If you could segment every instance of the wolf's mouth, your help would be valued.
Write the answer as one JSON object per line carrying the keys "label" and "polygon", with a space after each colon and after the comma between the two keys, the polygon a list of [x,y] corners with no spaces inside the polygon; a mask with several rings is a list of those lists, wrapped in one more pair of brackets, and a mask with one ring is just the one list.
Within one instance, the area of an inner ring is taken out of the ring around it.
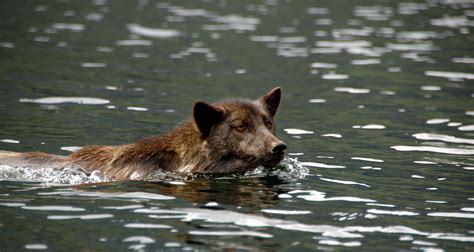
{"label": "wolf's mouth", "polygon": [[270,155],[272,156],[267,157],[263,160],[262,161],[262,166],[267,167],[265,168],[273,167],[277,166],[284,158],[285,154],[283,151],[282,153],[274,154]]}

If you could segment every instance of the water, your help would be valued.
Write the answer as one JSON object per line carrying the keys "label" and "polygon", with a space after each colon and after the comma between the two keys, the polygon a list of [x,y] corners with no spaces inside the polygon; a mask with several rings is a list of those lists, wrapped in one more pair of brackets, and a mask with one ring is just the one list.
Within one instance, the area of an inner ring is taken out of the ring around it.
{"label": "water", "polygon": [[283,87],[283,103],[277,116],[278,134],[289,146],[289,157],[281,167],[269,171],[257,170],[240,177],[169,179],[150,182],[111,182],[94,175],[89,177],[70,169],[59,174],[0,167],[3,177],[0,184],[0,251],[34,250],[206,250],[373,250],[471,251],[474,247],[474,101],[474,36],[474,2],[430,0],[405,2],[391,1],[200,1],[37,1],[25,0],[0,2],[0,149],[14,151],[42,151],[65,155],[85,145],[123,144],[145,136],[166,132],[190,115],[193,100],[216,101],[224,97],[258,97],[277,85]]}

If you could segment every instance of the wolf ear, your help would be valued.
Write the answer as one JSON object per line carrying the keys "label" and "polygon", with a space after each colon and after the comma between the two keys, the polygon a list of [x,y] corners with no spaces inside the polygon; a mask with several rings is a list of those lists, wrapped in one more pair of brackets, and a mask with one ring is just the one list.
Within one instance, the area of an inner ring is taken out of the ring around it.
{"label": "wolf ear", "polygon": [[261,103],[268,111],[271,114],[272,118],[276,114],[281,98],[281,89],[280,87],[276,87],[266,94],[259,99]]}
{"label": "wolf ear", "polygon": [[219,109],[207,103],[200,101],[194,102],[193,110],[193,114],[194,120],[204,138],[208,137],[210,133],[213,126],[221,121],[223,117],[223,112]]}

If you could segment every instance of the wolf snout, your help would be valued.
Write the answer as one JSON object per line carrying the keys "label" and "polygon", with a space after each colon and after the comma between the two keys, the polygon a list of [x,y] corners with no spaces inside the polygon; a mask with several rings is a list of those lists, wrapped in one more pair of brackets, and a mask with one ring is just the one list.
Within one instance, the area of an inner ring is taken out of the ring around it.
{"label": "wolf snout", "polygon": [[286,144],[282,142],[281,142],[274,144],[272,148],[272,153],[275,154],[280,154],[284,152],[287,148]]}

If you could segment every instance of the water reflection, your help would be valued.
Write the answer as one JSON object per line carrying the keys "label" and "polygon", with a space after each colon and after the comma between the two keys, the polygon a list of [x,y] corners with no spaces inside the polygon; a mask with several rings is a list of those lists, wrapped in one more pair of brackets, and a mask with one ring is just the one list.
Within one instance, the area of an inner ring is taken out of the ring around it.
{"label": "water reflection", "polygon": [[[215,180],[203,179],[192,180],[178,183],[170,182],[127,182],[121,185],[128,191],[150,191],[157,192],[162,195],[180,199],[195,203],[204,204],[211,202],[217,202],[224,205],[233,205],[247,207],[271,207],[278,199],[278,195],[287,192],[279,186],[287,182],[275,176],[266,176],[268,177],[256,178],[228,179],[219,179]],[[81,185],[74,188],[84,192],[106,192],[110,190],[116,190],[114,183],[108,184]],[[137,195],[127,194],[130,199],[137,198]],[[78,195],[88,195],[84,194],[78,193]],[[109,193],[108,196],[114,196]]]}

